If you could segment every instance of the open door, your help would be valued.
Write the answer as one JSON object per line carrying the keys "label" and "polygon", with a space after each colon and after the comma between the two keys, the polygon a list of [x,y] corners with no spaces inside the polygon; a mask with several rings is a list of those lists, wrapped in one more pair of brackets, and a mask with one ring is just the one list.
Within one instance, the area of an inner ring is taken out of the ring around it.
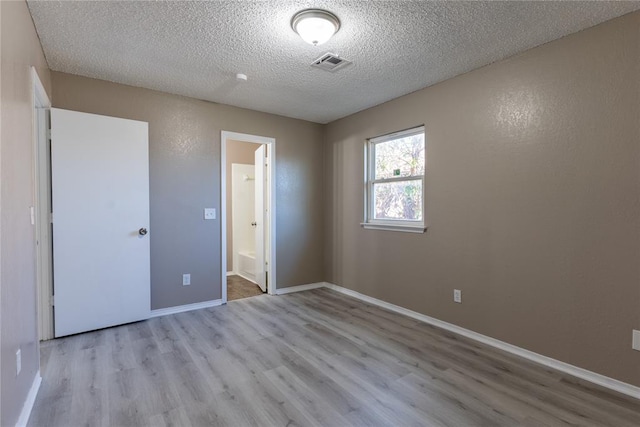
{"label": "open door", "polygon": [[255,151],[255,221],[255,272],[256,282],[264,293],[267,289],[267,281],[265,251],[265,239],[266,209],[265,200],[266,187],[265,183],[266,169],[266,149],[264,144],[261,144],[259,148]]}
{"label": "open door", "polygon": [[55,336],[59,337],[149,318],[150,312],[150,244],[147,232],[149,225],[149,190],[148,123],[58,109],[51,109],[51,153],[52,187]]}

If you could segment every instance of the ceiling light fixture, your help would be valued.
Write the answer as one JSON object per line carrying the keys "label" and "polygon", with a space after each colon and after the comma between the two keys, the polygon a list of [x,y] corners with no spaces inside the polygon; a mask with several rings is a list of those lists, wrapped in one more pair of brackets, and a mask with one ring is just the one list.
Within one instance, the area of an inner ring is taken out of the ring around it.
{"label": "ceiling light fixture", "polygon": [[340,28],[340,20],[333,14],[325,10],[317,9],[307,9],[299,12],[294,15],[291,22],[292,29],[306,42],[315,46],[323,44],[331,38]]}

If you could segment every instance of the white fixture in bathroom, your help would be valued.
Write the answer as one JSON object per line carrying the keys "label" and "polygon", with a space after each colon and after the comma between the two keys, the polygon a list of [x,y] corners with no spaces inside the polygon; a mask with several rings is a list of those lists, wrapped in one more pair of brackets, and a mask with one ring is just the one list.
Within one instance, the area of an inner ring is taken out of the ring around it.
{"label": "white fixture in bathroom", "polygon": [[255,235],[255,229],[252,225],[255,220],[255,176],[254,172],[255,166],[252,164],[242,164],[232,163],[232,170],[231,188],[232,192],[232,210],[231,214],[232,222],[232,247],[233,271],[238,275],[255,283],[255,252],[256,248]]}
{"label": "white fixture in bathroom", "polygon": [[239,266],[237,274],[246,279],[251,281],[255,283],[256,279],[255,272],[255,252],[249,251],[238,251],[239,262]]}

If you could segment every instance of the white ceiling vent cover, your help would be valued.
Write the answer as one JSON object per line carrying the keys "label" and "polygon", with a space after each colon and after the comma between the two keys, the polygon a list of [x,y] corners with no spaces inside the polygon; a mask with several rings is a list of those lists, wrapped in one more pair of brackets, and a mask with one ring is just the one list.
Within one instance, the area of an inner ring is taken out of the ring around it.
{"label": "white ceiling vent cover", "polygon": [[339,56],[332,53],[326,53],[314,61],[310,66],[324,70],[333,72],[350,64],[351,62],[341,58]]}

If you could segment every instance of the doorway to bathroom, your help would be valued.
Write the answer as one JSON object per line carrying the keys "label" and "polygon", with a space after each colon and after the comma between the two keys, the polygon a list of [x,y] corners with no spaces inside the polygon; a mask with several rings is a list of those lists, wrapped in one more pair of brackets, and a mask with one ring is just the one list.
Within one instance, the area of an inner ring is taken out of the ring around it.
{"label": "doorway to bathroom", "polygon": [[275,227],[274,215],[275,201],[274,192],[275,140],[271,138],[222,131],[222,219],[222,264],[223,270],[222,285],[222,298],[224,302],[275,292],[275,249],[274,245]]}

